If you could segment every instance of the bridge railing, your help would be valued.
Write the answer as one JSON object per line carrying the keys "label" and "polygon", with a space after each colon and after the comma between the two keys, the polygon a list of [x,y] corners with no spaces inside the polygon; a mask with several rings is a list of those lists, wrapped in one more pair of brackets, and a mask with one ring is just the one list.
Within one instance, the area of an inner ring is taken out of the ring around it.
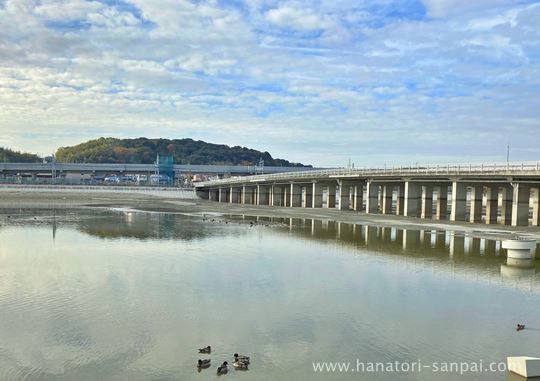
{"label": "bridge railing", "polygon": [[540,162],[534,162],[505,163],[455,164],[439,164],[410,166],[367,168],[344,168],[304,171],[291,173],[283,173],[248,176],[237,176],[225,179],[214,180],[197,183],[196,187],[215,186],[229,184],[252,182],[258,182],[288,180],[300,180],[318,178],[334,178],[338,177],[347,178],[378,176],[403,176],[426,175],[465,175],[476,174],[481,175],[498,174],[503,175],[512,174],[529,173],[540,174]]}

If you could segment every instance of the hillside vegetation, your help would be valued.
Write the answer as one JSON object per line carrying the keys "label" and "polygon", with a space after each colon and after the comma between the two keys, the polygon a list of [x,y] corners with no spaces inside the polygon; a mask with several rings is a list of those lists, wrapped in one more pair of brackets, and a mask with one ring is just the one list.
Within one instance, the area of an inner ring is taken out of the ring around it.
{"label": "hillside vegetation", "polygon": [[0,147],[0,162],[12,162],[37,163],[43,160],[37,155],[29,153],[23,153],[6,148]]}
{"label": "hillside vegetation", "polygon": [[232,147],[188,139],[151,139],[145,138],[129,139],[103,138],[92,140],[73,146],[59,148],[56,153],[56,160],[60,162],[80,162],[107,163],[150,164],[155,161],[157,155],[173,155],[175,164],[214,164],[237,165],[256,165],[261,158],[266,166],[304,166],[303,164],[290,162],[282,159],[275,159],[267,152],[263,152],[238,146]]}

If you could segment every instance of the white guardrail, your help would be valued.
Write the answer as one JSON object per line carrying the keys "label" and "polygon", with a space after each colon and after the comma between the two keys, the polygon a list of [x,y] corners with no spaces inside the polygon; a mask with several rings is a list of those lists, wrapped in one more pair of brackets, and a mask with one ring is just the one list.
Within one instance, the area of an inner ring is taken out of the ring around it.
{"label": "white guardrail", "polygon": [[535,162],[503,163],[459,164],[446,164],[407,166],[375,168],[342,168],[318,170],[312,170],[289,173],[279,173],[262,175],[242,176],[236,176],[225,179],[207,181],[198,183],[194,186],[199,187],[215,186],[225,184],[289,180],[298,180],[314,178],[332,178],[337,177],[344,178],[351,177],[392,176],[439,175],[509,175],[529,173],[535,175],[540,175],[540,161]]}

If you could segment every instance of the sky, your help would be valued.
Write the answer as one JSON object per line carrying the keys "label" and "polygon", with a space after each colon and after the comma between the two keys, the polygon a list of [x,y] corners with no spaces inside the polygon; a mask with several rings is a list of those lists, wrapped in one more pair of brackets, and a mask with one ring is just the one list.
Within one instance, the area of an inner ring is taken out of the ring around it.
{"label": "sky", "polygon": [[498,0],[307,0],[229,0],[225,1],[147,0],[58,1],[0,0],[0,146],[47,155],[62,147],[102,136],[122,137],[190,138],[231,145],[239,145],[270,152],[273,156],[318,166],[347,166],[350,161],[357,167],[423,163],[504,162],[510,144],[510,161],[540,161],[540,1]]}

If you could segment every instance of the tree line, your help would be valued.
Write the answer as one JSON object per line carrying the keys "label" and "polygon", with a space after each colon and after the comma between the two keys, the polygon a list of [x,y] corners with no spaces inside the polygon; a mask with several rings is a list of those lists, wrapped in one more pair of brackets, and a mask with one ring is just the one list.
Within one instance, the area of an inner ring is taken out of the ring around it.
{"label": "tree line", "polygon": [[59,162],[82,163],[115,163],[138,164],[150,164],[154,162],[158,154],[164,156],[173,156],[175,164],[198,164],[203,165],[207,164],[220,165],[257,165],[260,160],[264,160],[264,166],[291,166],[304,167],[302,163],[294,163],[287,160],[274,158],[267,152],[261,152],[256,150],[238,146],[219,145],[191,139],[150,139],[146,138],[126,139],[108,138],[103,137],[72,146],[58,148],[55,159]]}

